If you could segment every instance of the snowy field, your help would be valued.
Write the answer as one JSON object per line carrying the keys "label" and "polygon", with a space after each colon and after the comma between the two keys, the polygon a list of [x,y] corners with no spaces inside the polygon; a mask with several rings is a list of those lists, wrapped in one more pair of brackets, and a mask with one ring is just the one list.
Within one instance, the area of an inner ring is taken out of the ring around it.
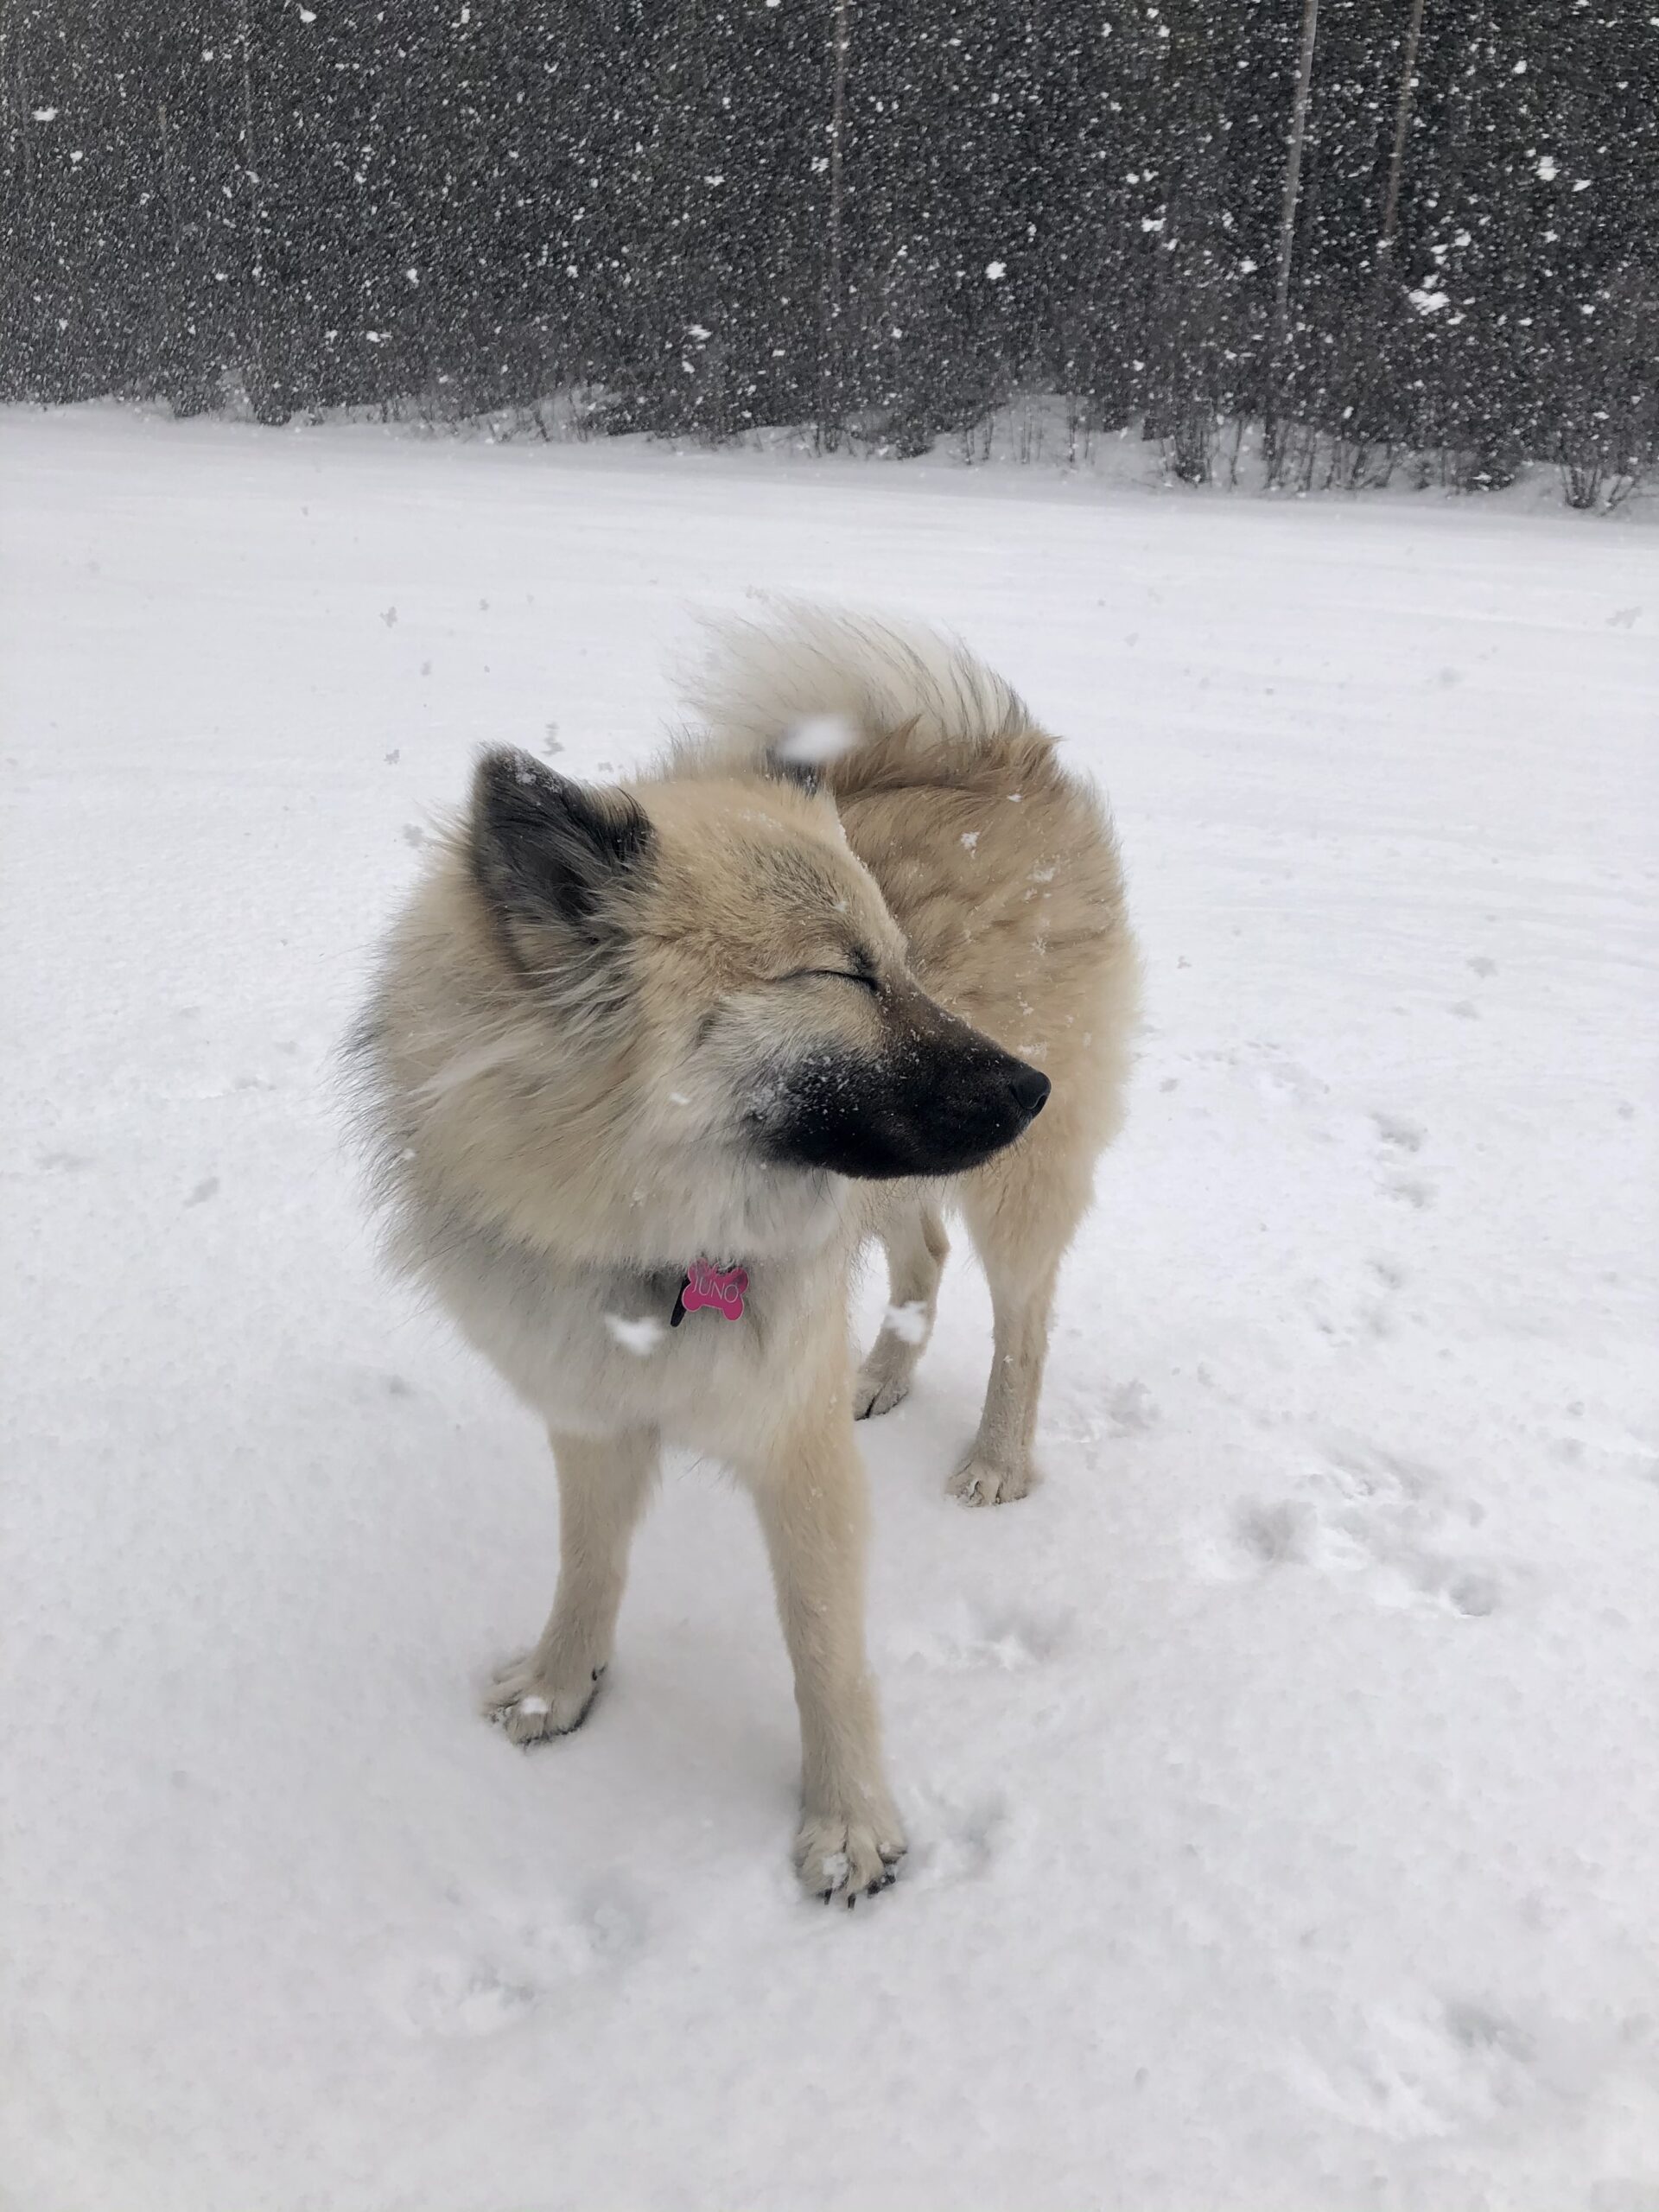
{"label": "snowy field", "polygon": [[[91,411],[0,417],[3,802],[3,1816],[0,1847],[0,2201],[12,2212],[1644,2212],[1659,2208],[1659,1497],[1655,1109],[1659,539],[1650,529],[1406,498],[1287,505],[1070,486],[1058,475],[440,443],[344,428],[289,435]],[[755,584],[901,605],[952,624],[1010,674],[1114,797],[1149,967],[1149,1020],[1131,1120],[1065,1280],[1040,1440],[1047,1483],[1020,1505],[967,1512],[942,1487],[973,1426],[989,1341],[982,1286],[953,1259],[938,1337],[907,1404],[861,1433],[876,1503],[871,1630],[912,1858],[898,1888],[852,1916],[801,1903],[788,1864],[798,1741],[789,1679],[751,1511],[715,1468],[679,1466],[639,1541],[613,1680],[582,1735],[526,1757],[474,1714],[485,1670],[538,1628],[554,1579],[557,1501],[541,1436],[499,1383],[377,1272],[328,1084],[368,950],[481,741],[515,741],[595,777],[639,758],[672,706],[660,657]]]}

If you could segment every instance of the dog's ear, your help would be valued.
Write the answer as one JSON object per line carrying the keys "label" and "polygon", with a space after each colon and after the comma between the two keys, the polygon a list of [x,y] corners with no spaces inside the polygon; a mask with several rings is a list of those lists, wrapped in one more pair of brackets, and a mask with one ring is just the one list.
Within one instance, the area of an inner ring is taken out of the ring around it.
{"label": "dog's ear", "polygon": [[637,801],[620,791],[586,786],[558,774],[521,750],[499,748],[483,754],[475,773],[471,816],[471,853],[480,888],[510,923],[557,924],[592,941],[601,934],[600,910],[648,854],[653,836],[649,820]]}

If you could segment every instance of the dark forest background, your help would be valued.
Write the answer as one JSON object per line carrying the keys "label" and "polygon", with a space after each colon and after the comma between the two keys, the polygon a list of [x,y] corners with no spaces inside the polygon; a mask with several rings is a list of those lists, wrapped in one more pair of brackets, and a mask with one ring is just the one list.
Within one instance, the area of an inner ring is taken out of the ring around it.
{"label": "dark forest background", "polygon": [[1464,487],[1501,485],[1528,459],[1555,461],[1576,504],[1618,499],[1659,452],[1659,0],[0,0],[0,397],[62,401],[118,393],[199,412],[237,400],[267,423],[346,404],[456,420],[511,410],[524,423],[729,436],[774,423],[910,453],[979,423],[1017,391],[1062,394],[1073,437],[1136,423],[1192,480],[1235,467],[1239,425],[1255,424],[1249,465],[1279,482],[1376,481],[1408,455]]}

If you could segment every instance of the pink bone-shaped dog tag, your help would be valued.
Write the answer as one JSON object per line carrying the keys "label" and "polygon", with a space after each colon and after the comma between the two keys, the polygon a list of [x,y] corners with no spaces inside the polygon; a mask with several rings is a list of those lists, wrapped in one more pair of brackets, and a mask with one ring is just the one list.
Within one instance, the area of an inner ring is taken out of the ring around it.
{"label": "pink bone-shaped dog tag", "polygon": [[690,1262],[674,1319],[675,1326],[684,1314],[707,1307],[716,1311],[728,1319],[741,1319],[744,1311],[744,1294],[750,1281],[746,1269],[741,1266],[722,1271],[703,1258]]}

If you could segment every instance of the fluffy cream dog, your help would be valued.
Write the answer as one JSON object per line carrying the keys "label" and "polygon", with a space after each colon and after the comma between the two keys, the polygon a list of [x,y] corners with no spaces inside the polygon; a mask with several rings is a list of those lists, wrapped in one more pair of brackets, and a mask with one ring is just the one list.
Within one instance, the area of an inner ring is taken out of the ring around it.
{"label": "fluffy cream dog", "polygon": [[[802,1720],[804,1812],[794,1856],[807,1889],[851,1901],[890,1880],[906,1847],[885,1775],[863,1637],[864,1479],[852,1422],[902,1398],[932,1323],[948,1210],[959,1213],[986,1268],[995,1310],[994,1363],[976,1439],[950,1487],[971,1505],[1025,1496],[1056,1270],[1090,1198],[1095,1159],[1119,1124],[1138,976],[1113,837],[1097,797],[1070,774],[1011,688],[951,641],[859,615],[800,607],[728,629],[693,697],[701,723],[655,771],[617,789],[577,785],[524,753],[493,751],[480,763],[469,805],[395,928],[353,1048],[396,1250],[550,1427],[561,1491],[562,1559],[553,1612],[536,1649],[497,1677],[490,1708],[517,1743],[569,1732],[584,1719],[611,1655],[630,1541],[667,1440],[720,1455],[751,1488],[767,1541]],[[849,1344],[849,1276],[861,1243],[884,1243],[893,1285],[887,1322],[861,1368]]]}

